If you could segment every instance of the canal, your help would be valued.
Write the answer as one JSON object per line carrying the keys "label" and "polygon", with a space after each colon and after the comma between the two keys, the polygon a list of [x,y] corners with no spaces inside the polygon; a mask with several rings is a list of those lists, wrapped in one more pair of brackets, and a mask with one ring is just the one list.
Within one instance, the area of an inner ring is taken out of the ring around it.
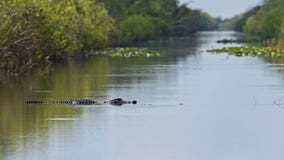
{"label": "canal", "polygon": [[[2,78],[0,88],[0,160],[60,160],[64,159],[105,160],[190,160],[226,160],[230,159],[247,160],[282,160],[284,156],[283,148],[284,144],[284,105],[277,105],[273,102],[284,95],[284,65],[271,63],[261,58],[255,57],[237,57],[224,54],[217,54],[205,53],[209,49],[222,47],[227,45],[215,43],[221,39],[230,39],[239,35],[234,32],[201,32],[189,37],[164,39],[147,42],[139,45],[161,52],[161,57],[143,57],[123,58],[98,56],[90,58],[83,62],[79,61],[57,66],[53,72],[44,76],[37,74],[16,78]],[[129,100],[138,100],[138,105],[129,104],[121,106],[102,105],[74,106],[55,104],[24,104],[25,100],[63,100],[77,98],[89,98],[101,102],[118,97]]]}

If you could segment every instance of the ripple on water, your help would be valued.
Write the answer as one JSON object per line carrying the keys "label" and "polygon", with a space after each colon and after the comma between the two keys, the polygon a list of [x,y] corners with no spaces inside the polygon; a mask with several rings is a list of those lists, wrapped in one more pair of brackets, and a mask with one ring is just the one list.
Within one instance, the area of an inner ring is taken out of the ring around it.
{"label": "ripple on water", "polygon": [[44,120],[53,121],[75,121],[80,119],[78,118],[47,118]]}

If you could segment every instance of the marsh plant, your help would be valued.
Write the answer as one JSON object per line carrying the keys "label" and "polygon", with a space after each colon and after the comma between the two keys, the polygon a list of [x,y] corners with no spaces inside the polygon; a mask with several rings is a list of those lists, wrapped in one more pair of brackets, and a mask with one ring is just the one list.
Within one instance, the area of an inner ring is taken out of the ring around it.
{"label": "marsh plant", "polygon": [[253,47],[245,46],[242,46],[238,47],[226,47],[219,49],[206,50],[208,51],[206,52],[219,53],[227,53],[231,55],[240,56],[262,56],[268,58],[276,58],[280,59],[284,58],[284,50],[275,48],[273,47]]}
{"label": "marsh plant", "polygon": [[127,47],[123,48],[111,48],[103,50],[97,51],[93,54],[98,55],[104,55],[114,57],[155,57],[160,56],[160,53],[156,51],[151,50],[146,48],[137,48],[131,47],[133,48]]}

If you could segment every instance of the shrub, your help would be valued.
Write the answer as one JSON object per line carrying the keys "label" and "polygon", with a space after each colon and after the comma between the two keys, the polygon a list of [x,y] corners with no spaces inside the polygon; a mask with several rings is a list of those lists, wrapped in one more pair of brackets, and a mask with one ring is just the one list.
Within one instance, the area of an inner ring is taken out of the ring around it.
{"label": "shrub", "polygon": [[131,42],[138,41],[142,40],[149,39],[154,36],[154,25],[152,22],[151,18],[146,16],[136,14],[134,15],[129,16],[119,24],[118,29],[115,34],[117,39],[118,44],[126,44]]}
{"label": "shrub", "polygon": [[283,13],[284,15],[284,1],[282,0],[268,0],[256,13],[256,14],[248,18],[244,27],[244,32],[248,33],[249,34],[256,35],[269,40],[276,43],[280,43],[283,39],[282,34],[283,33],[282,29],[284,22]]}
{"label": "shrub", "polygon": [[12,72],[19,70],[32,68],[35,65],[45,62],[49,63],[64,59],[69,56],[73,56],[83,49],[100,48],[106,44],[110,32],[113,28],[113,21],[108,15],[102,4],[97,3],[93,0],[75,0],[71,1],[65,0],[58,1],[54,0],[47,1],[31,0],[24,1],[20,0],[4,0],[0,2],[0,14],[2,18],[2,22],[0,25],[0,34],[1,38],[0,43],[0,61],[1,67]]}

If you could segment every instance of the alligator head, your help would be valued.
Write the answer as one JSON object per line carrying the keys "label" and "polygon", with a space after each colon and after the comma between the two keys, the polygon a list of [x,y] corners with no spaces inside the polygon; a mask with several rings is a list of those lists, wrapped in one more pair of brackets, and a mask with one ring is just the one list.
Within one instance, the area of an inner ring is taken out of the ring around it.
{"label": "alligator head", "polygon": [[110,100],[103,103],[107,103],[112,105],[119,106],[125,104],[137,104],[137,101],[136,100],[130,101],[123,100],[122,98],[117,98]]}

